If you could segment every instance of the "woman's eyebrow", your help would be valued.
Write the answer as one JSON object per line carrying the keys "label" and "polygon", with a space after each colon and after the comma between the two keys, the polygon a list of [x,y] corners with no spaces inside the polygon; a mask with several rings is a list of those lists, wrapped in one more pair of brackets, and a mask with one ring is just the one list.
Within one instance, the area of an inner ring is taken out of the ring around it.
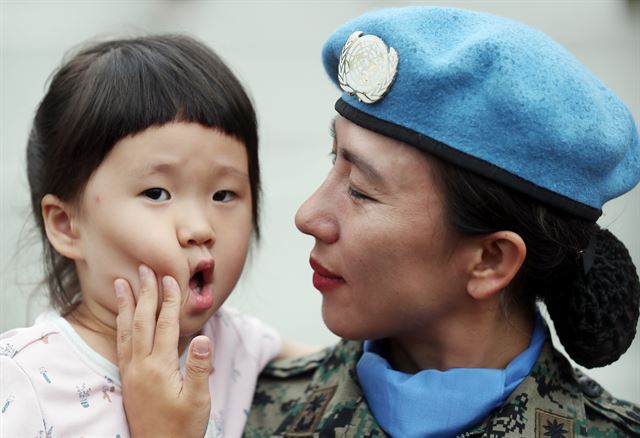
{"label": "woman's eyebrow", "polygon": [[339,147],[339,152],[340,156],[350,163],[355,167],[366,175],[372,182],[377,184],[384,185],[385,181],[383,177],[377,169],[363,158],[355,153],[343,147]]}
{"label": "woman's eyebrow", "polygon": [[336,127],[337,116],[334,116],[330,124],[330,133],[333,139],[333,147],[334,153],[337,152],[347,161],[369,177],[374,183],[384,185],[384,179],[374,166],[367,162],[366,160],[355,153],[346,149],[342,145],[339,149],[337,146]]}

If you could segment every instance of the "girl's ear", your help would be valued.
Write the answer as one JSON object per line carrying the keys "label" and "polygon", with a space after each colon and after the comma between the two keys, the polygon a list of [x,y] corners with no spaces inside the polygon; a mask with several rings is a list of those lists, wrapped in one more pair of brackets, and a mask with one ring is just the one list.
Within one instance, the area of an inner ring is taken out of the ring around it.
{"label": "girl's ear", "polygon": [[526,253],[526,246],[522,238],[516,233],[509,231],[499,231],[483,237],[476,248],[474,260],[471,265],[467,285],[467,291],[474,299],[481,300],[493,297],[509,285],[519,271],[525,259]]}
{"label": "girl's ear", "polygon": [[48,239],[57,252],[66,257],[73,260],[77,260],[82,258],[82,254],[79,236],[75,225],[76,217],[76,213],[71,204],[60,200],[56,195],[48,194],[43,197],[41,204],[41,209],[43,217],[46,234]]}

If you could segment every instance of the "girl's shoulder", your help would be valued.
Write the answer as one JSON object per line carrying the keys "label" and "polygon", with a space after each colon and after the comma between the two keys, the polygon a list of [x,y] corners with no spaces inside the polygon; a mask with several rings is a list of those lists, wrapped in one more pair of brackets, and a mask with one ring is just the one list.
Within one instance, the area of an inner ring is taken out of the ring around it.
{"label": "girl's shoulder", "polygon": [[218,310],[202,329],[202,333],[213,340],[216,356],[223,356],[228,358],[235,357],[239,360],[253,360],[258,364],[260,369],[268,362],[277,356],[282,347],[281,338],[273,328],[259,319],[230,307],[223,307]]}
{"label": "girl's shoulder", "polygon": [[48,321],[28,327],[16,328],[0,334],[0,356],[6,357],[12,359],[17,358],[18,355],[23,356],[28,352],[32,350],[38,350],[44,346],[49,345],[50,340],[61,332],[52,321]]}
{"label": "girl's shoulder", "polygon": [[0,367],[2,374],[0,382],[0,436],[49,436],[53,430],[56,436],[123,436],[127,430],[126,419],[122,406],[117,369],[113,364],[104,367],[106,360],[83,345],[79,335],[75,334],[67,321],[60,317],[56,319],[36,324],[30,327],[14,329],[0,335]]}
{"label": "girl's shoulder", "polygon": [[280,344],[280,337],[276,330],[258,318],[240,311],[231,307],[223,307],[218,310],[207,323],[203,329],[203,333],[217,338],[224,337],[234,338],[243,345],[256,342],[258,343],[267,341]]}

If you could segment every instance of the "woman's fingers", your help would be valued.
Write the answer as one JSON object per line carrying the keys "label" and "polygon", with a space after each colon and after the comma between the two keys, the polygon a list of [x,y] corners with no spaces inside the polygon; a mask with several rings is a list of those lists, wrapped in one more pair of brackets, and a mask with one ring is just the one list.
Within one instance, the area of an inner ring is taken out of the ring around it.
{"label": "woman's fingers", "polygon": [[[192,402],[193,406],[197,406],[204,416],[208,417],[211,403],[211,398],[209,390],[209,376],[212,370],[212,360],[211,362],[212,347],[210,339],[203,335],[194,337],[191,342],[189,348],[189,352],[185,366],[184,385],[184,396]],[[202,424],[206,427],[204,420]]]}
{"label": "woman's fingers", "polygon": [[163,300],[155,331],[155,340],[153,348],[153,352],[162,355],[177,356],[179,333],[180,298],[181,292],[175,278],[168,276],[162,278]]}
{"label": "woman's fingers", "polygon": [[156,321],[156,310],[158,306],[158,287],[155,275],[147,266],[140,266],[140,290],[135,301],[131,287],[127,281],[118,278],[114,284],[118,298],[119,315],[117,319],[118,337],[118,356],[122,386],[123,403],[128,417],[131,436],[204,436],[209,420],[211,405],[211,397],[209,391],[209,377],[212,367],[212,342],[205,336],[197,336],[191,342],[187,358],[184,377],[180,373],[178,355],[180,301],[181,292],[175,279],[166,275],[162,280],[163,298],[162,307]]}
{"label": "woman's fingers", "polygon": [[128,282],[123,279],[115,279],[114,284],[118,309],[118,314],[116,319],[117,333],[116,339],[118,360],[121,368],[125,367],[131,361],[132,347],[132,322],[134,313],[135,305],[132,291]]}
{"label": "woman's fingers", "polygon": [[158,288],[155,274],[151,269],[144,265],[139,266],[140,288],[138,294],[136,307],[133,318],[132,331],[132,353],[133,357],[146,357],[152,352],[156,322],[156,314],[158,302]]}

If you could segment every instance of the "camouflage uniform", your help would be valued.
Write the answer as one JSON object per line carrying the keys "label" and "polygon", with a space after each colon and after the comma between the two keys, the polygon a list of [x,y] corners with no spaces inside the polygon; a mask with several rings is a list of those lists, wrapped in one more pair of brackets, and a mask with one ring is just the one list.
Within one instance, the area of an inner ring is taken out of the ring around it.
{"label": "camouflage uniform", "polygon": [[[295,360],[284,360],[270,364],[260,377],[244,436],[248,438],[269,437],[387,437],[374,419],[365,401],[356,376],[355,366],[362,352],[361,342],[341,341],[340,343],[315,355]],[[547,342],[530,374],[510,396],[504,405],[479,425],[457,436],[502,438],[521,437],[561,438],[578,437],[640,437],[640,407],[615,399],[595,382],[571,366],[568,361]]]}

